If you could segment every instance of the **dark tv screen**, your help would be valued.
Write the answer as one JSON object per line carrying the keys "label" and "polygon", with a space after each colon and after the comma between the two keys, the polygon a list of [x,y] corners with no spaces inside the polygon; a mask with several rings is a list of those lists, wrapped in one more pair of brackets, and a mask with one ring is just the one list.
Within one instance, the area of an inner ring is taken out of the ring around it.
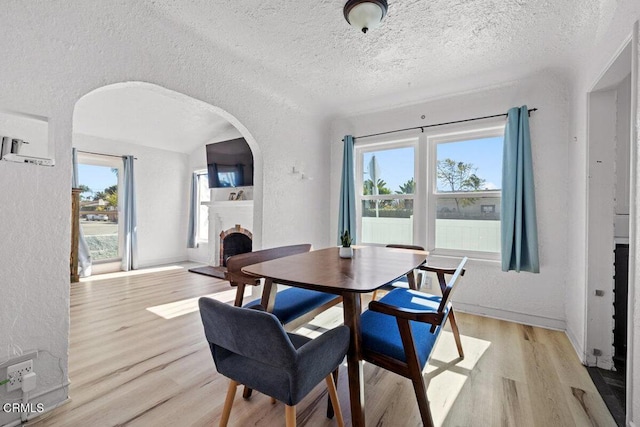
{"label": "dark tv screen", "polygon": [[253,186],[253,157],[251,149],[244,138],[239,138],[231,140],[209,144],[206,147],[208,170],[209,188]]}

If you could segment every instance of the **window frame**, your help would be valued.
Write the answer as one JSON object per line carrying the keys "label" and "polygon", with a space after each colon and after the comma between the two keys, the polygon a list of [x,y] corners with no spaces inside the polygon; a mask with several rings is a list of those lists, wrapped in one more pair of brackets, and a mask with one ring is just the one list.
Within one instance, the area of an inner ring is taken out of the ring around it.
{"label": "window frame", "polygon": [[[362,205],[363,201],[372,200],[413,200],[414,204],[413,225],[413,233],[412,240],[415,242],[418,235],[418,217],[416,214],[416,201],[418,198],[419,188],[417,177],[418,170],[419,144],[419,139],[415,137],[389,140],[374,140],[359,144],[355,144],[354,149],[355,168],[356,206],[356,217],[357,243],[370,246],[383,246],[386,244],[363,242]],[[364,154],[376,151],[403,148],[413,148],[414,152],[414,171],[413,173],[415,185],[414,194],[365,195],[363,194],[364,182]]]}
{"label": "window frame", "polygon": [[[443,143],[493,137],[504,137],[505,119],[495,119],[482,121],[448,125],[436,128],[426,129],[417,136],[400,136],[392,139],[388,135],[368,138],[364,141],[356,141],[354,148],[356,199],[356,221],[358,244],[373,246],[384,246],[384,244],[362,242],[362,201],[367,200],[413,199],[413,244],[425,247],[432,256],[468,256],[475,259],[492,260],[500,260],[501,252],[490,252],[439,248],[435,247],[436,209],[438,199],[444,197],[467,196],[472,193],[474,197],[488,197],[502,199],[502,189],[471,192],[437,192],[437,145]],[[413,195],[394,194],[390,195],[363,195],[364,171],[363,157],[365,153],[389,149],[396,149],[414,147],[414,173],[415,189]]]}
{"label": "window frame", "polygon": [[426,245],[431,254],[446,256],[459,256],[463,253],[471,258],[493,260],[500,260],[501,252],[491,252],[460,249],[436,248],[436,225],[438,200],[444,198],[467,197],[471,194],[475,197],[484,198],[488,197],[502,199],[502,189],[467,192],[440,192],[437,188],[437,146],[441,144],[471,140],[504,136],[505,123],[486,123],[481,126],[472,127],[469,125],[451,128],[446,132],[433,133],[426,134],[427,162],[427,170],[426,183],[427,193],[425,198],[427,203],[426,224],[426,234],[427,238]]}
{"label": "window frame", "polygon": [[116,209],[118,216],[117,230],[118,234],[118,250],[116,258],[92,259],[92,265],[96,266],[101,265],[111,269],[110,264],[114,266],[118,266],[122,260],[122,256],[124,245],[124,223],[120,220],[122,212],[121,198],[123,185],[124,167],[122,158],[116,155],[92,153],[87,153],[78,151],[77,156],[77,161],[79,165],[86,165],[104,167],[118,170],[117,176],[118,198],[118,205]]}
{"label": "window frame", "polygon": [[[208,186],[208,171],[205,169],[201,169],[199,170],[195,170],[197,186],[197,207],[198,207],[195,218],[194,217],[196,228],[196,243],[209,243],[209,229],[207,229],[207,233],[204,237],[200,226],[201,214],[201,210],[202,206],[209,207],[211,202],[211,190]],[[204,179],[209,196],[208,200],[203,200],[203,195],[201,190],[200,179]]]}

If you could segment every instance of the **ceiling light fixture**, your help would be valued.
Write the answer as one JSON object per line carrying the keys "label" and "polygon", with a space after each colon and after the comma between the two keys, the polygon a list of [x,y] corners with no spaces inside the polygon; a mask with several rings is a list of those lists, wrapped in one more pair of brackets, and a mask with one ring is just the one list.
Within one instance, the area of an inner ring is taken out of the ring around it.
{"label": "ceiling light fixture", "polygon": [[364,34],[370,29],[378,26],[386,14],[388,6],[386,0],[349,0],[344,7],[344,16],[349,24],[361,30]]}

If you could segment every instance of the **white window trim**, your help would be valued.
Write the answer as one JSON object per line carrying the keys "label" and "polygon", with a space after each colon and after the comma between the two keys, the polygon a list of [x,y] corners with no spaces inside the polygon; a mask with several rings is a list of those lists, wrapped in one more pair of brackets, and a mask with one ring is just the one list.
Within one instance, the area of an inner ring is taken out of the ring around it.
{"label": "white window trim", "polygon": [[[423,246],[434,256],[468,256],[473,259],[490,260],[500,260],[500,252],[488,252],[435,248],[435,219],[437,198],[454,196],[460,194],[468,196],[468,192],[456,193],[438,193],[436,173],[436,148],[439,143],[451,142],[499,136],[504,136],[505,119],[496,119],[479,122],[471,122],[427,129],[417,136],[385,139],[389,136],[371,138],[361,142],[357,141],[354,147],[357,227],[358,244],[380,246],[382,244],[362,243],[362,200],[387,200],[390,195],[366,196],[362,195],[363,182],[363,159],[364,153],[386,149],[414,147],[414,171],[415,191],[414,195],[393,195],[393,199],[414,199],[414,228],[413,244]],[[501,197],[501,190],[487,190],[473,193],[474,196],[485,197]]]}
{"label": "white window trim", "polygon": [[437,192],[437,155],[436,151],[438,144],[444,143],[503,136],[505,124],[501,122],[500,124],[486,124],[481,128],[470,129],[466,128],[440,133],[431,132],[426,135],[427,157],[428,167],[424,168],[428,171],[426,178],[427,193],[425,198],[427,202],[426,217],[426,234],[427,238],[426,247],[433,256],[458,256],[465,255],[473,259],[500,260],[500,252],[490,252],[439,248],[435,247],[436,208],[438,199],[447,197],[464,196],[469,197],[470,193],[475,197],[496,197],[501,198],[501,190],[489,190],[473,192]]}
{"label": "white window trim", "polygon": [[[208,231],[203,237],[200,228],[200,216],[201,206],[210,206],[210,201],[202,201],[202,195],[200,189],[200,184],[199,180],[201,175],[208,175],[207,169],[194,170],[194,172],[197,176],[197,201],[198,209],[195,216],[196,232],[196,243],[208,243],[209,240]],[[209,198],[211,201],[211,196]],[[209,188],[209,192],[211,191]]]}
{"label": "white window trim", "polygon": [[[372,141],[364,143],[355,144],[354,148],[355,168],[356,215],[357,243],[372,246],[384,246],[384,244],[362,242],[363,227],[362,222],[362,202],[366,200],[376,200],[405,199],[414,200],[414,208],[413,225],[414,234],[413,239],[416,240],[417,228],[417,220],[415,202],[418,198],[418,186],[416,176],[418,169],[418,163],[419,141],[417,137],[380,141]],[[414,149],[414,180],[416,183],[413,194],[366,195],[361,194],[364,184],[364,171],[363,158],[365,153],[389,149],[409,148],[410,147]]]}
{"label": "white window trim", "polygon": [[[122,157],[115,155],[91,153],[84,153],[78,150],[77,157],[78,164],[106,167],[112,168],[118,170],[117,180],[118,192],[123,188],[123,178],[124,174]],[[93,267],[93,273],[97,274],[95,267],[99,265],[105,266],[104,272],[119,271],[122,258],[122,250],[124,246],[124,222],[120,220],[122,214],[121,197],[118,197],[118,204],[117,208],[118,216],[118,254],[116,258],[112,258],[100,260],[92,260]]]}

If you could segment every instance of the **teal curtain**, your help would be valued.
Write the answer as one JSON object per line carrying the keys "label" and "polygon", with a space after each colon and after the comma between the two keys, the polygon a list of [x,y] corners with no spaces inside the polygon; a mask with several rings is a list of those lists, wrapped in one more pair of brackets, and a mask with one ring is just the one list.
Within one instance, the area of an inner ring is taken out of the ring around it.
{"label": "teal curtain", "polygon": [[198,206],[198,173],[192,173],[191,185],[190,202],[190,206],[188,228],[188,248],[196,248],[198,247],[196,239],[197,228]]}
{"label": "teal curtain", "polygon": [[122,203],[124,243],[121,267],[123,271],[135,270],[138,266],[137,245],[137,215],[134,176],[134,156],[123,156],[124,165],[123,172],[123,192]]}
{"label": "teal curtain", "polygon": [[[92,261],[89,247],[82,228],[82,227],[79,228],[78,243],[78,273],[79,277],[87,277],[91,276],[92,270]],[[72,180],[72,188],[79,188],[78,162],[77,157],[77,149],[72,147],[72,165],[73,169]]]}
{"label": "teal curtain", "polygon": [[528,271],[534,273],[539,273],[538,243],[532,157],[527,105],[518,108],[514,107],[509,110],[505,130],[503,161],[501,212],[501,230],[502,270]]}
{"label": "teal curtain", "polygon": [[340,244],[340,236],[345,230],[349,230],[353,242],[357,242],[356,235],[356,215],[355,206],[354,151],[354,139],[352,135],[348,135],[343,138],[344,146],[342,175],[339,212],[338,235],[338,244]]}

